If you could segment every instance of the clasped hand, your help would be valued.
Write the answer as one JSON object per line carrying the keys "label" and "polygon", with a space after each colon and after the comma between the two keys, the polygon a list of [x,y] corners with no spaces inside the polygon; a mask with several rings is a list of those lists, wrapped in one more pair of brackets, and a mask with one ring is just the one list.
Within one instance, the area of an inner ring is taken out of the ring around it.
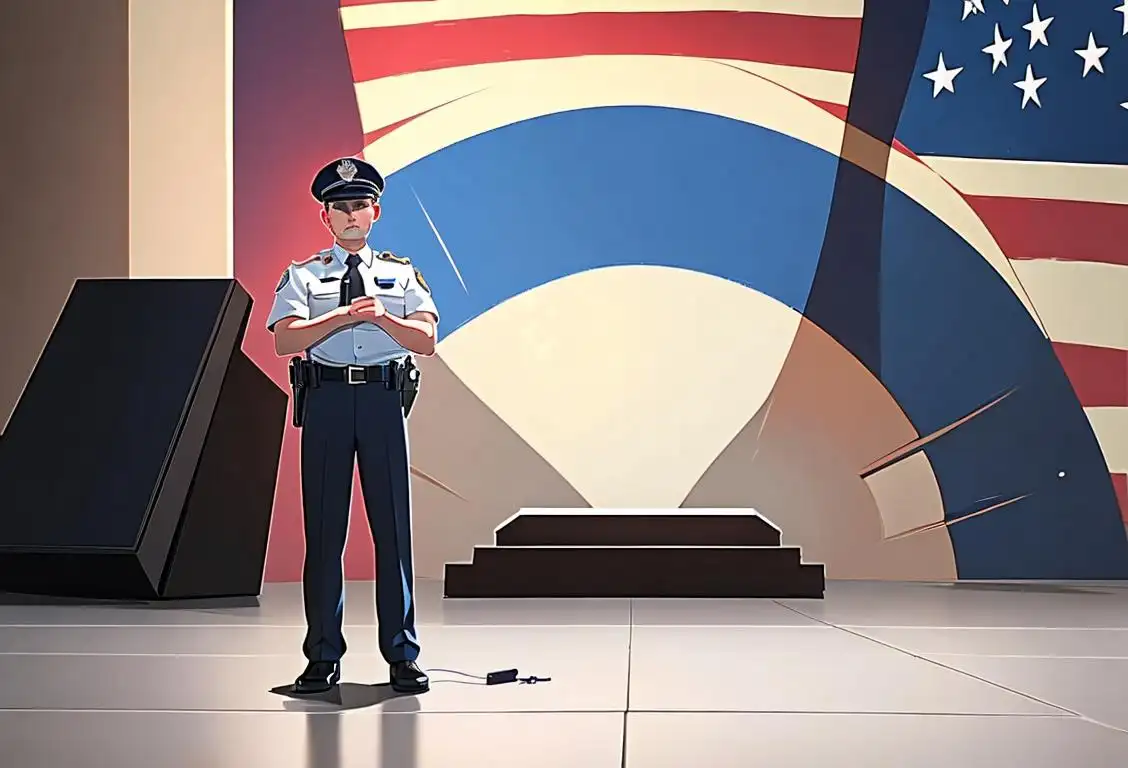
{"label": "clasped hand", "polygon": [[374,322],[379,318],[386,314],[386,309],[380,300],[374,297],[365,296],[356,299],[349,305],[342,309],[346,310],[348,316],[359,321],[370,322]]}

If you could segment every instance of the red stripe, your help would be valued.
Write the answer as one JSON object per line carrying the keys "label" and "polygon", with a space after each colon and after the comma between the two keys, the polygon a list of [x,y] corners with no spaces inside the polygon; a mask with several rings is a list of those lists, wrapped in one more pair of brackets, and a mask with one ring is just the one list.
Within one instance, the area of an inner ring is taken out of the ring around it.
{"label": "red stripe", "polygon": [[1082,405],[1086,407],[1128,407],[1128,350],[1124,350],[1058,342],[1053,342],[1053,348]]}
{"label": "red stripe", "polygon": [[966,199],[992,233],[1007,257],[1020,260],[1045,259],[1097,262],[1111,264],[1128,265],[1128,250],[1123,243],[1128,227],[1128,205],[1100,203],[1000,197],[983,197],[967,195]]}
{"label": "red stripe", "polygon": [[423,112],[400,120],[388,125],[364,134],[364,146],[366,147],[370,144],[378,139],[407,124],[426,112]]}
{"label": "red stripe", "polygon": [[1124,474],[1112,474],[1111,477],[1121,512],[1122,518],[1128,525],[1128,475]]}
{"label": "red stripe", "polygon": [[807,99],[812,103],[845,122],[848,112],[848,107],[849,106],[815,99]]}
{"label": "red stripe", "polygon": [[846,72],[853,71],[860,33],[860,19],[815,17],[745,12],[702,11],[698,12],[610,13],[584,13],[568,15],[506,16],[392,27],[355,29],[344,32],[355,83],[401,74],[486,63],[596,55],[673,55],[744,60]]}
{"label": "red stripe", "polygon": [[[364,134],[364,146],[367,146],[378,139],[406,125],[421,116],[467,97],[461,96],[388,125],[368,132]],[[474,95],[478,92],[476,92],[467,95]]]}

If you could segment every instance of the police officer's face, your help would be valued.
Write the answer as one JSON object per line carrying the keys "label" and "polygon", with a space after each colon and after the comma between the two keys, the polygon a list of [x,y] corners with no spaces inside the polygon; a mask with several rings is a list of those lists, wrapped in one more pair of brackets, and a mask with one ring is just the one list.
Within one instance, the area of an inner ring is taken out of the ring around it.
{"label": "police officer's face", "polygon": [[322,221],[336,238],[344,240],[357,240],[366,239],[374,223],[379,218],[380,206],[370,199],[331,202],[322,213]]}

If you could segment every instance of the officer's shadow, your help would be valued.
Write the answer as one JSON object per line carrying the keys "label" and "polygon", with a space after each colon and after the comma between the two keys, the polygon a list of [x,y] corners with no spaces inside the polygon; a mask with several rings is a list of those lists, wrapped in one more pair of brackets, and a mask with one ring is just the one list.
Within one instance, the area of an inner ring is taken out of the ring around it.
{"label": "officer's shadow", "polygon": [[415,768],[418,764],[418,720],[414,717],[403,718],[403,714],[416,715],[421,711],[419,699],[415,695],[395,693],[387,683],[372,685],[344,682],[325,694],[296,695],[290,684],[273,688],[271,692],[286,698],[282,705],[286,711],[306,713],[306,768],[343,768],[348,747],[343,738],[340,712],[368,707],[396,699],[395,713],[382,713],[379,718],[395,717],[395,727],[381,728],[377,765],[401,768]]}
{"label": "officer's shadow", "polygon": [[[342,682],[328,692],[319,694],[298,694],[294,693],[292,684],[280,686],[270,689],[271,693],[284,697],[283,708],[288,711],[309,712],[343,711],[373,707],[391,700],[403,700],[395,708],[395,712],[419,712],[418,697],[414,694],[403,694],[395,692],[388,683],[376,684],[363,684]],[[431,679],[432,687],[436,684],[485,686],[486,682],[443,679]]]}
{"label": "officer's shadow", "polygon": [[313,712],[332,710],[339,711],[369,708],[393,699],[415,698],[408,694],[401,694],[394,691],[388,683],[367,685],[357,683],[343,682],[327,692],[318,694],[298,694],[294,693],[292,684],[271,688],[270,693],[286,697],[283,706],[286,711]]}

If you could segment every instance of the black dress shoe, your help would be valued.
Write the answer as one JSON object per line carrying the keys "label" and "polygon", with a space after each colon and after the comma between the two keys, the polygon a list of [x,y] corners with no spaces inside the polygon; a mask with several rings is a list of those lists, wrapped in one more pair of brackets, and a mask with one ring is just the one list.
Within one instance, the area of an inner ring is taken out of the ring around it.
{"label": "black dress shoe", "polygon": [[419,694],[429,691],[429,679],[426,673],[413,661],[394,662],[390,666],[390,684],[393,690],[399,693],[412,694]]}
{"label": "black dress shoe", "polygon": [[340,681],[340,662],[315,661],[309,663],[303,673],[296,680],[293,686],[293,692],[297,694],[313,694],[329,692]]}

